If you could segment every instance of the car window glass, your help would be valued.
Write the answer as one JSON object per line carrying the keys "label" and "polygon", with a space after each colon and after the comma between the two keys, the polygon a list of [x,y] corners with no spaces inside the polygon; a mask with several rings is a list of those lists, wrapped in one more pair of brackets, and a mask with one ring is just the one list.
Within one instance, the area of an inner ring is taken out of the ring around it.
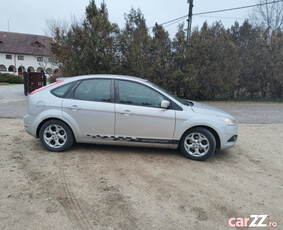
{"label": "car window glass", "polygon": [[155,107],[160,108],[161,102],[163,99],[164,101],[164,96],[146,86],[137,83],[126,81],[119,81],[119,95],[120,103],[127,104],[129,104],[143,106]]}
{"label": "car window glass", "polygon": [[110,92],[111,80],[101,79],[89,79],[91,80],[86,80],[82,81],[78,87],[76,89],[74,93],[74,97],[75,99],[84,100],[95,101],[106,102],[110,102],[111,100]]}
{"label": "car window glass", "polygon": [[70,88],[73,84],[73,82],[59,87],[58,87],[51,91],[53,95],[60,97],[64,97],[65,94]]}

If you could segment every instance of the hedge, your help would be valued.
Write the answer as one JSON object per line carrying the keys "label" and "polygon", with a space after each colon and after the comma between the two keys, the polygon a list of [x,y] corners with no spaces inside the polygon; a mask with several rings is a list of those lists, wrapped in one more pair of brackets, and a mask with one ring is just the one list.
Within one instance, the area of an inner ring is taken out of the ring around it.
{"label": "hedge", "polygon": [[4,83],[17,84],[23,84],[24,82],[23,76],[11,75],[13,74],[5,73],[0,73],[0,83]]}

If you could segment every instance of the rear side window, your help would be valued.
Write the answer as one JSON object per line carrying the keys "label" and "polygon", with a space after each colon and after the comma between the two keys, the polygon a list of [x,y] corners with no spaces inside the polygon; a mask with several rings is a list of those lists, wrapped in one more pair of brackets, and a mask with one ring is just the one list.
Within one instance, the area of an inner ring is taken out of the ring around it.
{"label": "rear side window", "polygon": [[52,94],[58,97],[64,97],[72,86],[73,86],[74,83],[72,82],[73,83],[69,83],[67,84],[56,88],[51,91]]}
{"label": "rear side window", "polygon": [[74,99],[83,100],[93,101],[106,102],[110,102],[111,100],[111,80],[107,79],[88,79],[90,80],[85,80],[81,82],[79,86],[76,89],[74,93]]}

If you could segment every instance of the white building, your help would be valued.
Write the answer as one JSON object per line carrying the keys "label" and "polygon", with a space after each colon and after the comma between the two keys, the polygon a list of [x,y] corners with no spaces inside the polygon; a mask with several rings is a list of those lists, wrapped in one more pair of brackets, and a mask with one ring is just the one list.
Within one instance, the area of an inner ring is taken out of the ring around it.
{"label": "white building", "polygon": [[19,33],[3,32],[0,31],[0,72],[2,73],[7,72],[12,74],[23,75],[23,72],[27,71],[36,72],[40,72],[43,70],[48,74],[52,74],[58,70],[56,65],[52,61],[51,55],[50,40],[48,37],[39,35],[23,34]]}

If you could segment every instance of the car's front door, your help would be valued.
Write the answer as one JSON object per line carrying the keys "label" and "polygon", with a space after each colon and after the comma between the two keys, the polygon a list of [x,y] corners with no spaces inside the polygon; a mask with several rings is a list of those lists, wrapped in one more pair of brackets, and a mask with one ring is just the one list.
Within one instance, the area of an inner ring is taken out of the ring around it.
{"label": "car's front door", "polygon": [[116,81],[116,95],[117,97],[115,105],[116,118],[115,129],[115,136],[121,139],[144,142],[169,144],[173,137],[175,125],[175,111],[170,109],[164,109],[160,107],[162,100],[166,99],[162,94],[145,85],[135,82],[123,80]]}
{"label": "car's front door", "polygon": [[114,108],[113,97],[111,97],[111,79],[88,79],[82,81],[77,87],[74,91],[73,98],[68,99],[64,99],[62,104],[63,110],[63,115],[68,119],[72,121],[76,127],[75,128],[80,139],[85,139],[108,138],[114,135],[114,129],[115,117]]}

